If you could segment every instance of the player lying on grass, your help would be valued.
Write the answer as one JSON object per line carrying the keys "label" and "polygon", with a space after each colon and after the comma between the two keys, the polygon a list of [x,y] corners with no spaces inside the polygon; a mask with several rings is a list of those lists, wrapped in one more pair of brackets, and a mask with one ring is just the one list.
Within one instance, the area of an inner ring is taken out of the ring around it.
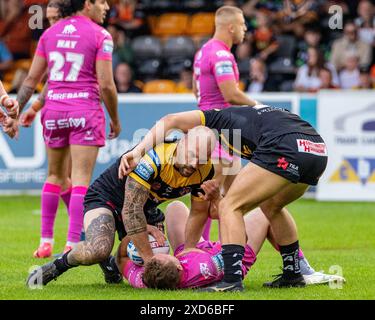
{"label": "player lying on grass", "polygon": [[[221,253],[222,247],[219,241],[214,242],[201,238],[195,248],[184,248],[185,234],[185,229],[189,214],[189,210],[183,202],[175,201],[168,205],[165,214],[165,221],[168,239],[174,255],[162,254],[155,254],[151,260],[144,266],[137,265],[127,256],[127,245],[130,240],[128,236],[123,239],[118,250],[116,260],[118,268],[131,285],[136,288],[178,289],[187,288],[199,288],[223,279],[223,261]],[[248,271],[255,262],[258,254],[267,236],[270,240],[270,224],[258,207],[244,217],[247,237],[244,256],[242,260],[242,276],[245,277]],[[308,285],[321,284],[340,281],[345,282],[345,278],[314,271],[300,250],[299,261],[302,275]],[[218,218],[212,210],[211,217]],[[211,193],[203,186],[204,192]],[[212,180],[204,184],[211,184]]]}
{"label": "player lying on grass", "polygon": [[[310,185],[316,185],[324,172],[328,159],[327,149],[323,139],[310,124],[288,110],[262,105],[235,107],[219,110],[183,112],[166,116],[159,121],[133,150],[122,157],[119,173],[120,177],[129,173],[137,163],[139,156],[157,144],[170,130],[179,129],[185,132],[197,126],[204,125],[216,131],[220,139],[220,144],[226,147],[228,151],[250,161],[238,174],[220,204],[219,209],[224,266],[224,277],[222,281],[205,289],[212,292],[223,291],[243,291],[241,275],[241,265],[246,243],[246,232],[243,217],[246,213],[259,206],[270,222],[276,242],[280,250],[283,264],[282,275],[264,285],[271,288],[290,287],[301,287],[306,285],[298,263],[299,245],[297,227],[286,206],[301,197]],[[191,239],[190,245],[194,247],[200,238],[196,238],[196,243]]]}
{"label": "player lying on grass", "polygon": [[[27,283],[30,286],[40,283],[46,284],[74,266],[95,264],[104,261],[101,265],[106,277],[106,282],[118,282],[119,273],[116,273],[113,261],[109,256],[113,246],[115,228],[118,232],[120,240],[126,235],[125,230],[130,231],[141,222],[160,226],[164,219],[163,213],[156,207],[167,199],[175,199],[185,194],[191,193],[191,208],[188,227],[189,234],[197,234],[199,239],[203,229],[198,230],[193,226],[197,223],[203,226],[205,220],[211,211],[213,212],[217,204],[207,200],[211,192],[205,185],[213,176],[213,166],[209,160],[204,164],[197,164],[209,156],[215,144],[215,139],[207,128],[200,127],[191,131],[181,141],[161,144],[145,155],[140,163],[130,176],[124,180],[118,179],[117,171],[119,167],[120,159],[100,176],[90,187],[85,200],[85,231],[89,232],[86,242],[81,242],[77,249],[63,255],[63,257],[41,267],[29,276]],[[201,145],[203,140],[205,145],[210,141],[207,153],[202,155],[197,152],[195,145]],[[203,200],[199,198],[200,186],[207,192]],[[199,156],[193,164],[186,165],[186,161]],[[185,145],[190,136],[194,143]],[[141,243],[149,247],[148,238]],[[129,228],[124,228],[124,222],[130,223]],[[134,207],[141,211],[134,214]],[[42,274],[42,279],[38,278],[38,274]],[[127,218],[130,213],[133,219]],[[149,230],[143,231],[147,235]]]}
{"label": "player lying on grass", "polygon": [[117,230],[120,240],[128,234],[146,261],[152,257],[153,253],[148,241],[147,223],[151,225],[159,225],[163,223],[164,217],[162,211],[157,208],[159,204],[167,200],[176,199],[186,194],[191,194],[191,214],[189,219],[192,226],[202,223],[202,228],[196,232],[202,234],[203,224],[207,218],[210,201],[199,199],[200,186],[203,182],[212,179],[214,172],[210,157],[216,142],[216,138],[210,130],[203,126],[191,131],[179,141],[160,144],[145,155],[135,170],[125,179],[118,179],[118,173],[120,158],[90,185],[84,201],[84,226],[86,234],[86,241],[80,243],[72,250],[66,253],[62,257],[44,265],[31,273],[27,281],[27,285],[32,286],[40,282],[40,274],[44,285],[71,268],[80,265],[90,265],[106,261],[112,250],[114,242],[115,232]]}

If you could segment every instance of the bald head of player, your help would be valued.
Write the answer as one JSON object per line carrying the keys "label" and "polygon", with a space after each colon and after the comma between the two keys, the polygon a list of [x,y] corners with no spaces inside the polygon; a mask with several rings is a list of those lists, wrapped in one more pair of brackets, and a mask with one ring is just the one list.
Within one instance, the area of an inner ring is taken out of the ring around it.
{"label": "bald head of player", "polygon": [[213,151],[215,147],[216,141],[216,137],[213,131],[207,127],[201,126],[197,126],[189,131],[179,142],[176,151],[174,160],[174,164],[175,168],[179,171],[182,176],[189,177],[197,170],[199,166],[207,163],[210,158]]}
{"label": "bald head of player", "polygon": [[236,7],[232,6],[223,6],[218,9],[215,14],[215,31],[214,38],[223,41],[230,47],[234,44],[240,44],[244,39],[245,33],[247,29],[245,22],[244,16],[242,10]]}

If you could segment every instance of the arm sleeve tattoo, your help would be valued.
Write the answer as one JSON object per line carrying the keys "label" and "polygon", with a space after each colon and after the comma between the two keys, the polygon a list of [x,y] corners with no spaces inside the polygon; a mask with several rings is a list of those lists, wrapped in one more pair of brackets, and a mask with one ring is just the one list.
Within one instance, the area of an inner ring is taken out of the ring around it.
{"label": "arm sleeve tattoo", "polygon": [[128,176],[125,185],[125,190],[124,203],[122,211],[122,216],[126,232],[130,236],[147,230],[147,223],[143,208],[148,198],[149,194],[149,190],[145,187],[132,178]]}
{"label": "arm sleeve tattoo", "polygon": [[19,102],[20,114],[24,108],[26,104],[29,100],[34,92],[35,89],[31,87],[23,85],[22,86],[18,92],[17,97],[17,101]]}

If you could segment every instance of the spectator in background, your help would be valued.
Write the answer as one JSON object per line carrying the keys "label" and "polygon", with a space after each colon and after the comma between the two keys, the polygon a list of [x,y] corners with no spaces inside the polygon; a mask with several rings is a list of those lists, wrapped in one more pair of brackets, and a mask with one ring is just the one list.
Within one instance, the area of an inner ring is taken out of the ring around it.
{"label": "spectator in background", "polygon": [[249,93],[257,93],[265,91],[269,91],[267,87],[267,80],[268,76],[266,68],[264,61],[259,58],[254,58],[249,61],[249,80],[247,84],[246,85],[246,91]]}
{"label": "spectator in background", "polygon": [[356,53],[352,52],[347,52],[345,58],[345,64],[344,68],[340,71],[339,75],[340,85],[342,89],[352,89],[360,86],[360,74],[359,61],[359,57]]}
{"label": "spectator in background", "polygon": [[245,40],[245,41],[238,45],[235,52],[235,56],[237,60],[237,64],[240,75],[240,79],[247,78],[249,73],[249,62],[252,55],[252,49],[251,42]]}
{"label": "spectator in background", "polygon": [[310,24],[317,21],[318,17],[317,12],[318,8],[318,4],[316,1],[308,0],[305,1],[301,0],[284,0],[283,8],[280,12],[276,14],[276,19],[278,27],[282,32],[290,32],[295,34],[298,38],[302,38],[305,29],[305,25]]}
{"label": "spectator in background", "polygon": [[374,88],[375,90],[375,65],[373,65],[370,71],[370,76],[372,84],[372,88]]}
{"label": "spectator in background", "polygon": [[13,62],[13,58],[7,47],[4,42],[0,40],[0,80],[4,79],[3,78],[4,73],[10,70],[12,66]]}
{"label": "spectator in background", "polygon": [[115,70],[120,63],[126,63],[131,66],[133,66],[134,58],[134,54],[130,44],[130,42],[126,35],[124,31],[120,26],[115,24],[112,24],[107,27],[108,32],[111,34],[113,41],[114,45],[113,60],[113,70]]}
{"label": "spectator in background", "polygon": [[355,19],[355,23],[358,28],[358,35],[360,40],[374,47],[375,43],[375,8],[371,1],[367,0],[362,0],[358,5],[357,13],[359,17]]}
{"label": "spectator in background", "polygon": [[357,89],[372,89],[372,80],[368,69],[360,69],[360,73],[359,86],[358,85]]}
{"label": "spectator in background", "polygon": [[114,77],[118,93],[141,93],[142,91],[140,88],[135,85],[132,79],[133,78],[132,71],[131,67],[126,63],[122,63],[118,64],[115,70]]}
{"label": "spectator in background", "polygon": [[310,47],[314,47],[319,49],[323,53],[325,60],[329,59],[330,52],[330,48],[326,44],[322,42],[322,35],[319,29],[315,27],[310,27],[305,30],[304,39],[298,42],[297,46],[296,61],[296,66],[299,67],[307,63],[307,56],[308,58],[307,49]]}
{"label": "spectator in background", "polygon": [[320,86],[320,90],[325,89],[323,90],[332,89],[338,89],[338,87],[333,84],[333,79],[331,70],[328,68],[325,67],[321,68],[319,72]]}
{"label": "spectator in background", "polygon": [[351,52],[360,57],[359,65],[360,63],[360,67],[367,68],[370,66],[372,58],[372,50],[370,45],[358,39],[358,31],[356,26],[352,21],[345,23],[344,30],[344,34],[342,38],[335,40],[332,46],[332,50],[331,61],[337,70],[341,70],[345,65],[345,60],[347,52]]}
{"label": "spectator in background", "polygon": [[279,46],[274,35],[274,33],[270,25],[270,20],[267,14],[262,11],[256,12],[256,28],[254,32],[252,37],[253,45],[253,50],[254,54],[264,61],[268,63],[272,60],[272,56],[278,48]]}
{"label": "spectator in background", "polygon": [[180,73],[179,78],[179,82],[177,83],[176,92],[177,93],[192,93],[192,82],[193,78],[192,71],[190,68],[184,68]]}
{"label": "spectator in background", "polygon": [[308,50],[308,59],[307,64],[301,66],[298,70],[297,75],[294,86],[295,90],[301,92],[313,92],[319,89],[321,85],[321,82],[319,76],[320,71],[325,65],[325,61],[322,53],[316,48],[310,47]]}
{"label": "spectator in background", "polygon": [[3,16],[4,18],[0,20],[0,36],[7,46],[9,50],[12,54],[15,61],[16,60],[30,58],[31,40],[32,31],[29,27],[29,18],[28,7],[25,5],[23,0],[8,0],[5,3]]}
{"label": "spectator in background", "polygon": [[122,29],[126,31],[127,35],[131,38],[143,34],[147,32],[147,27],[145,23],[145,16],[143,12],[138,8],[138,0],[119,0],[117,4],[112,7],[110,12],[109,19],[110,24],[115,24],[120,25]]}

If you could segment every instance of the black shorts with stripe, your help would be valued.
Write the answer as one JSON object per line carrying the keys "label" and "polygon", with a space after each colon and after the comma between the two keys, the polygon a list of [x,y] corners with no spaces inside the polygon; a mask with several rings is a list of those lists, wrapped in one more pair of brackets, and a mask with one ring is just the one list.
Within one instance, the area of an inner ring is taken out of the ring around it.
{"label": "black shorts with stripe", "polygon": [[[118,181],[117,175],[118,169],[118,164],[117,162],[110,167],[97,178],[89,187],[84,200],[84,215],[91,210],[101,208],[105,208],[111,211],[115,220],[116,230],[121,241],[126,235],[126,233],[121,215],[124,199],[125,177],[123,181]],[[149,205],[149,200],[144,208],[144,211],[146,218],[148,224],[156,226],[163,232],[163,225],[165,217],[162,211],[155,205]]]}

